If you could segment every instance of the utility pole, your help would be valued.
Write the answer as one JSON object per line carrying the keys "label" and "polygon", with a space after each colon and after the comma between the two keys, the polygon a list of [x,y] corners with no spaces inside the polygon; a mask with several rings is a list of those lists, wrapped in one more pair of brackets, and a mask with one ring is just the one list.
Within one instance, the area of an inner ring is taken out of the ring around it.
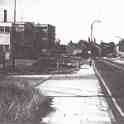
{"label": "utility pole", "polygon": [[16,20],[16,0],[14,0],[14,20],[13,24],[12,37],[13,37],[12,40],[12,67],[14,71],[15,69],[15,43],[16,41],[15,42],[16,38],[15,35],[16,37],[16,28],[15,30],[16,26],[15,28]]}
{"label": "utility pole", "polygon": [[16,0],[14,0],[14,25],[16,22]]}

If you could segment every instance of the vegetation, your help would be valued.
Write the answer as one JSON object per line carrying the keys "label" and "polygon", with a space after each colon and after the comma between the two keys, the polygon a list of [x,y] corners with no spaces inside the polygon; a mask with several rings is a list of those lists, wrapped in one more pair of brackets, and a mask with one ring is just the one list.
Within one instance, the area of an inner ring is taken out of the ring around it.
{"label": "vegetation", "polygon": [[0,123],[11,124],[39,124],[41,120],[42,117],[47,116],[45,115],[53,109],[50,107],[51,101],[51,99],[47,97],[42,95],[39,91],[40,90],[33,88],[35,87],[28,86],[30,85],[26,82],[22,82],[17,84],[17,81],[16,83],[12,83],[8,81],[8,83],[4,83],[6,82],[0,84]]}

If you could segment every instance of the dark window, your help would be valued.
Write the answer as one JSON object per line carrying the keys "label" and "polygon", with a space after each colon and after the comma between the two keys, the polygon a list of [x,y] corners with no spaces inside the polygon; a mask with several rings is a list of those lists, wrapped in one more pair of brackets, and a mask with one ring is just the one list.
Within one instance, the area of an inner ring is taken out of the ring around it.
{"label": "dark window", "polygon": [[10,28],[9,27],[5,27],[5,32],[10,32]]}
{"label": "dark window", "polygon": [[4,27],[2,25],[0,28],[0,32],[4,32]]}

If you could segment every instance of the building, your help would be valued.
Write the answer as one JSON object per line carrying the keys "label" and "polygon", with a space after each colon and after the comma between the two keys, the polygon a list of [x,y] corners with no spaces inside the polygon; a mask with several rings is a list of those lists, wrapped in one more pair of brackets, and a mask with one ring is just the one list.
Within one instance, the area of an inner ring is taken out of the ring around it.
{"label": "building", "polygon": [[30,22],[17,22],[15,25],[15,30],[16,28],[15,35],[15,52],[16,50],[15,54],[16,58],[31,58],[33,57],[34,47],[34,24]]}
{"label": "building", "polygon": [[53,26],[49,24],[36,24],[35,27],[35,43],[34,44],[36,49],[38,53],[45,49],[51,49],[55,47],[55,26]]}
{"label": "building", "polygon": [[116,46],[116,51],[118,56],[124,57],[124,39],[121,39],[117,45]]}
{"label": "building", "polygon": [[13,41],[12,36],[13,23],[9,22],[1,22],[0,25],[0,68],[2,64],[3,69],[4,67],[4,70],[6,66],[11,65],[12,65],[12,60],[13,62],[12,57],[12,39]]}
{"label": "building", "polygon": [[118,45],[119,47],[119,51],[124,52],[124,39],[123,39],[121,40],[120,40]]}
{"label": "building", "polygon": [[[7,44],[6,46],[13,46],[14,51],[14,56],[17,58],[23,58],[30,59],[30,58],[38,56],[42,51],[46,51],[55,48],[55,26],[48,24],[35,24],[31,22],[17,22],[13,25],[12,21],[11,23],[7,22],[7,11],[5,10],[1,13],[2,17],[1,17],[2,19],[0,25],[0,45]],[[0,48],[0,49],[4,49],[5,48]],[[10,42],[11,39],[11,44]]]}
{"label": "building", "polygon": [[104,43],[106,42],[101,42],[100,46],[101,48],[101,56],[108,57],[115,57],[116,55],[116,44],[115,46],[114,42]]}
{"label": "building", "polygon": [[2,63],[3,68],[5,68],[6,64],[11,64],[12,60],[11,62],[12,58],[12,48],[11,50],[12,46],[12,31],[13,23],[9,22],[7,22],[7,10],[3,10],[5,11],[2,11],[2,16],[0,16],[1,17],[0,24],[0,67]]}
{"label": "building", "polygon": [[31,22],[18,22],[17,24],[16,22],[15,28],[16,26],[15,42],[16,42],[15,45],[16,57],[19,58],[30,58],[39,56],[42,51],[47,50],[54,48],[55,44],[55,27],[51,25],[47,24],[35,24]]}
{"label": "building", "polygon": [[70,41],[67,46],[66,49],[66,50],[69,55],[74,55],[81,54],[82,53],[82,49],[80,45],[78,43],[74,43],[71,41]]}
{"label": "building", "polygon": [[15,45],[16,55],[17,58],[30,58],[34,57],[39,56],[41,52],[45,50],[52,49],[55,45],[55,27],[51,25],[47,24],[36,24],[29,22],[17,22],[15,28],[16,26],[16,33],[15,40],[16,38],[15,42],[16,41]]}
{"label": "building", "polygon": [[[15,57],[18,58],[30,58],[34,57],[38,55],[40,55],[41,52],[45,50],[50,50],[54,48],[55,48],[55,26],[53,26],[49,24],[35,24],[31,22],[16,22],[15,26],[15,30],[13,34],[12,35],[11,34],[12,32],[13,23],[5,22],[1,22],[0,27],[0,45],[3,44],[9,44],[9,48],[10,46],[10,40],[12,37],[12,41],[14,36],[14,41]],[[6,32],[10,33],[7,36]],[[11,35],[11,38],[10,39],[10,35]]]}

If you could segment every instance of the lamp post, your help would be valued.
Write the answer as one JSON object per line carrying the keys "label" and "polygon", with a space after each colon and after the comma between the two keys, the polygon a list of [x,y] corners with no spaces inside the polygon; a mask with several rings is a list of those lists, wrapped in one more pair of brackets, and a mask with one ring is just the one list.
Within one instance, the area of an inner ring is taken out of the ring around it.
{"label": "lamp post", "polygon": [[94,45],[95,46],[94,42],[95,42],[93,38],[94,38],[93,34],[94,35],[93,33],[94,29],[94,24],[97,23],[101,23],[101,20],[95,20],[91,23],[90,27],[91,31],[90,38],[90,67],[92,65],[92,61],[95,57],[95,51],[94,47],[95,49]]}
{"label": "lamp post", "polygon": [[101,20],[94,20],[91,24],[91,28],[90,26],[91,30],[91,35],[90,33],[91,42],[93,42],[93,37],[94,25],[96,23],[101,23]]}

